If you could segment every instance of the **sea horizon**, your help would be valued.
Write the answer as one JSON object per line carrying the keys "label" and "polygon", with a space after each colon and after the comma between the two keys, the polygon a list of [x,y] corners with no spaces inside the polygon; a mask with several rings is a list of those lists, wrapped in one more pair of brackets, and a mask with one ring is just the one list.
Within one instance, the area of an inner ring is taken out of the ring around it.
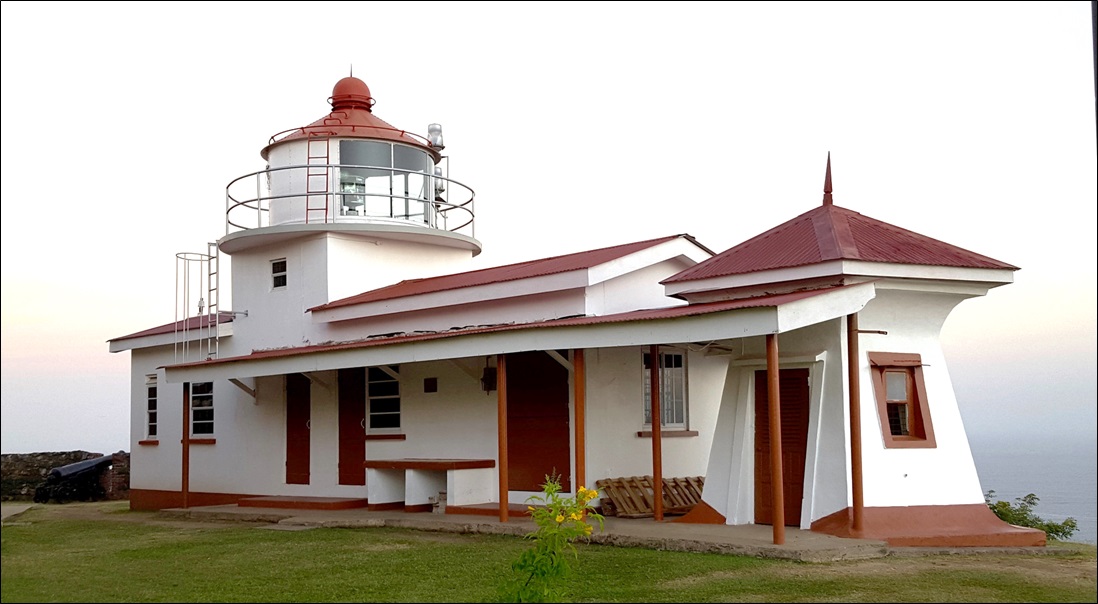
{"label": "sea horizon", "polygon": [[1016,503],[1016,499],[1032,493],[1039,499],[1033,513],[1045,521],[1062,522],[1070,517],[1076,520],[1078,528],[1068,541],[1098,545],[1098,441],[1092,435],[1076,434],[1064,434],[1052,436],[1017,438],[1006,438],[987,435],[970,438],[970,445],[983,493],[994,491],[993,500]]}

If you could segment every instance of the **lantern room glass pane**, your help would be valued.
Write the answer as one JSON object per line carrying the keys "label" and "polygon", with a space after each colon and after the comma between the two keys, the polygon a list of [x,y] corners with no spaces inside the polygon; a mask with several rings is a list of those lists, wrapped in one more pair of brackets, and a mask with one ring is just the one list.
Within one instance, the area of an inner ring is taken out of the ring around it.
{"label": "lantern room glass pane", "polygon": [[429,172],[430,160],[428,155],[425,151],[411,147],[400,145],[394,145],[393,149],[394,167],[399,169],[427,173]]}
{"label": "lantern room glass pane", "polygon": [[[362,140],[342,140],[340,144],[340,164],[344,165],[367,166],[378,168],[387,168],[392,167],[392,145],[388,143]],[[366,178],[377,177],[389,177],[389,170],[373,170],[353,169],[354,173]]]}

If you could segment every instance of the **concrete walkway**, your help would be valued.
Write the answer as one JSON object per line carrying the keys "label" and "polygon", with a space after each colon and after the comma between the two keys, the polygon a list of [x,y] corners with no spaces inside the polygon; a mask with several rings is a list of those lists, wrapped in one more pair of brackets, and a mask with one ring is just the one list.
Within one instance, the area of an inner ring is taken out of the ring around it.
{"label": "concrete walkway", "polygon": [[[784,545],[774,545],[772,527],[765,525],[730,526],[722,525],[689,524],[669,521],[657,522],[652,519],[629,519],[607,517],[603,532],[596,526],[591,542],[626,547],[642,547],[665,550],[730,554],[813,562],[878,558],[889,555],[889,549],[883,541],[849,539],[787,527]],[[317,527],[344,528],[388,527],[471,534],[493,534],[522,536],[534,530],[535,525],[529,517],[512,518],[502,524],[497,517],[462,514],[408,513],[397,511],[367,511],[363,508],[330,511],[243,507],[235,505],[223,505],[160,510],[156,515],[161,518],[258,523],[277,529],[298,530]]]}
{"label": "concrete walkway", "polygon": [[7,521],[11,518],[16,517],[31,508],[33,504],[2,502],[4,503],[0,503],[0,520]]}

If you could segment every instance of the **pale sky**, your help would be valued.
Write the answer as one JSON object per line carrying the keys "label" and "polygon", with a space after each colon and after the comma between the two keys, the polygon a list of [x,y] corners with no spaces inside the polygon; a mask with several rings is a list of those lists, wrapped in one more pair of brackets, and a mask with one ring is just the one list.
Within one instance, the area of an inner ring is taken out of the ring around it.
{"label": "pale sky", "polygon": [[962,303],[949,318],[941,336],[969,438],[1081,435],[1094,441],[1096,429],[1096,193],[1095,89],[1090,2],[530,3],[469,2],[233,3],[2,2],[2,64],[2,453],[85,450],[106,453],[129,449],[129,353],[109,354],[107,340],[175,320],[175,253],[201,251],[224,234],[224,188],[232,179],[265,167],[258,153],[273,134],[323,118],[334,83],[351,72],[368,84],[376,100],[375,114],[396,127],[426,135],[428,122],[443,124],[452,177],[476,190],[477,236],[485,248],[470,270],[686,232],[720,252],[820,204],[826,157],[831,152],[835,204],[1020,267],[1013,283]]}

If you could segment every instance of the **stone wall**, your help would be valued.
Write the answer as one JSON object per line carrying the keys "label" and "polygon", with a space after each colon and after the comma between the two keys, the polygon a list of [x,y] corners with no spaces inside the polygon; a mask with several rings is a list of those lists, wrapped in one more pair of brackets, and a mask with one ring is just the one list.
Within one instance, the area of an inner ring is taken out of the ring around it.
{"label": "stone wall", "polygon": [[[44,482],[52,469],[81,461],[103,457],[103,453],[80,451],[46,452],[23,454],[0,454],[0,501],[29,501],[33,499],[35,488]],[[112,454],[112,463],[110,469],[101,474],[100,483],[107,495],[107,499],[122,500],[129,498],[129,453],[122,451]]]}

